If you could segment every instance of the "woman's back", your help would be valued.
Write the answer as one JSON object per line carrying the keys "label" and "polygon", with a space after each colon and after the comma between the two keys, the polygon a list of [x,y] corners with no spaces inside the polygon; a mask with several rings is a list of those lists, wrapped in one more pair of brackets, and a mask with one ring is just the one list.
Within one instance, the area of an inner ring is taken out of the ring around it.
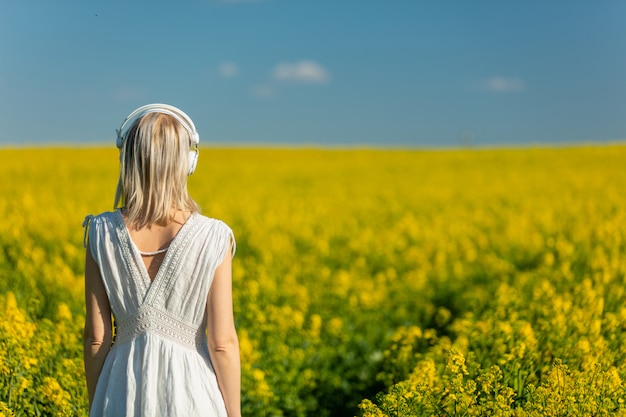
{"label": "woman's back", "polygon": [[[206,336],[206,304],[215,270],[234,244],[231,230],[223,222],[193,213],[182,224],[160,231],[163,242],[153,241],[152,245],[167,246],[156,272],[152,276],[137,245],[151,243],[141,239],[151,236],[147,232],[136,234],[140,243],[134,242],[121,210],[100,214],[91,220],[89,231],[90,252],[99,269],[115,320],[116,330],[115,342],[102,369],[93,401],[91,415],[193,416],[202,415],[227,416],[209,355]],[[175,231],[169,240],[167,234]],[[153,228],[152,235],[160,232]]]}
{"label": "woman's back", "polygon": [[158,224],[154,224],[150,226],[145,226],[141,228],[135,228],[122,210],[122,215],[131,239],[141,254],[146,269],[151,280],[154,280],[157,273],[171,243],[174,239],[191,214],[191,213],[180,210],[172,210],[172,217],[171,221],[164,225]]}

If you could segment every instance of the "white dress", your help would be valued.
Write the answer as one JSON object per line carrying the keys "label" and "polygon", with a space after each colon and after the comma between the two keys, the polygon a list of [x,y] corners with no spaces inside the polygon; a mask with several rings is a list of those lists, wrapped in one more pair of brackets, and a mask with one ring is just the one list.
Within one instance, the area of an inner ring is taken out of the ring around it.
{"label": "white dress", "polygon": [[197,214],[191,215],[172,241],[155,278],[152,282],[119,210],[89,217],[91,221],[86,222],[91,253],[99,268],[115,320],[115,338],[100,375],[90,413],[91,417],[111,416],[174,417],[212,416],[227,417],[225,407],[208,351],[206,335],[206,301],[215,270],[231,247],[234,253],[234,239],[231,229],[223,222]]}

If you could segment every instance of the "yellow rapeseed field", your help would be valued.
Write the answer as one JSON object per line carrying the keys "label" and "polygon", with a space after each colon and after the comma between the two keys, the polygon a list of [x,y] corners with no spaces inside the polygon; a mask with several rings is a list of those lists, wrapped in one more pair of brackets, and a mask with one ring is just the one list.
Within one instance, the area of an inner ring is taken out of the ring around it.
{"label": "yellow rapeseed field", "polygon": [[[238,249],[234,262],[235,311],[241,346],[244,414],[251,416],[626,416],[626,145],[530,149],[403,150],[201,149],[199,170],[190,178],[190,191],[207,215],[225,220],[235,231]],[[87,404],[82,365],[83,286],[83,216],[112,209],[117,174],[118,152],[112,149],[0,149],[0,416],[85,416]]]}

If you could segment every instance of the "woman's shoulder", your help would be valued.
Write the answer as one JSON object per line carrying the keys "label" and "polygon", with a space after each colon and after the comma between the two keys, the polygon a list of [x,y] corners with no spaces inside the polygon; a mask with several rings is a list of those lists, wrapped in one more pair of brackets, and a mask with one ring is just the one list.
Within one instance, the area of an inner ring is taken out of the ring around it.
{"label": "woman's shoulder", "polygon": [[109,211],[100,213],[96,215],[89,214],[85,218],[82,225],[84,229],[84,236],[83,243],[85,247],[87,247],[87,243],[94,234],[100,235],[102,233],[109,233],[109,230],[116,227],[119,217],[119,210],[114,211]]}
{"label": "woman's shoulder", "polygon": [[[232,229],[227,223],[220,219],[209,217],[196,213],[195,216],[197,221],[203,224],[206,231],[207,241],[213,242],[212,244],[224,251],[228,248],[230,248],[232,256],[234,256],[236,249],[236,240]],[[217,252],[223,254],[219,256],[222,258],[225,252]]]}
{"label": "woman's shoulder", "polygon": [[207,226],[220,228],[232,232],[232,230],[228,224],[223,220],[207,216],[199,213],[195,213],[196,218],[199,223]]}
{"label": "woman's shoulder", "polygon": [[85,217],[85,223],[110,223],[115,221],[119,216],[119,209],[114,211],[110,211],[102,212],[98,214],[94,215],[90,214]]}

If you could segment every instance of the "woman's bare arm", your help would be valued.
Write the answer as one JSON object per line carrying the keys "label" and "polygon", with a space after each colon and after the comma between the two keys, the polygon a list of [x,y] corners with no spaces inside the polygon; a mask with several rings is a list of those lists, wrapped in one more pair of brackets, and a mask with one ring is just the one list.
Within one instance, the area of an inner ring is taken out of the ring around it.
{"label": "woman's bare arm", "polygon": [[96,263],[91,254],[90,248],[87,246],[85,266],[85,292],[86,314],[84,332],[84,359],[86,379],[88,389],[90,409],[92,403],[98,379],[112,343],[112,332],[111,311],[109,301],[102,280],[101,275]]}
{"label": "woman's bare arm", "polygon": [[232,261],[231,250],[229,250],[221,264],[217,267],[207,301],[207,311],[208,343],[210,354],[215,370],[220,388],[229,417],[241,417],[240,393],[241,377],[239,347],[233,316],[232,283]]}

